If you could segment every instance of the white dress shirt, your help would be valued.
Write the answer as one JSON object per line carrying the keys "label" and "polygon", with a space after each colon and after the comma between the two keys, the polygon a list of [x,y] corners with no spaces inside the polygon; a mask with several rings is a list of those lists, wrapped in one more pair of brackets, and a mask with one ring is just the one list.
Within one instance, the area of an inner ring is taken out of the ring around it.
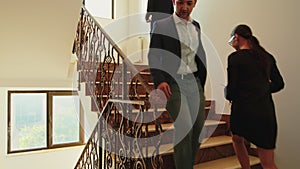
{"label": "white dress shirt", "polygon": [[181,44],[181,63],[179,68],[177,72],[177,74],[184,74],[192,73],[197,71],[197,65],[195,61],[195,55],[196,55],[199,43],[197,28],[192,24],[193,19],[192,21],[191,17],[189,21],[184,20],[179,17],[174,13],[173,15],[177,31],[179,36],[179,40]]}

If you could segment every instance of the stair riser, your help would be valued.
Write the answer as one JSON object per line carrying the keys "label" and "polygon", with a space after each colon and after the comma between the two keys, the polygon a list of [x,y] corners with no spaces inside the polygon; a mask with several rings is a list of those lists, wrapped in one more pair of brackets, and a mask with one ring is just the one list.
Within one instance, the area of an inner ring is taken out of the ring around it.
{"label": "stair riser", "polygon": [[[214,160],[228,156],[231,156],[235,154],[234,151],[232,144],[228,144],[226,145],[218,146],[209,148],[201,149],[199,151],[195,160],[195,164],[197,164],[203,162]],[[164,168],[169,169],[176,169],[174,163],[173,154],[171,153],[167,154],[164,154],[163,157],[164,161],[163,164]],[[257,169],[261,169],[259,168],[254,168]]]}
{"label": "stair riser", "polygon": [[[224,135],[225,134],[224,129],[226,126],[227,125],[223,124],[213,128],[216,130],[212,131],[212,126],[204,126],[202,132],[204,132],[203,136],[205,136],[205,138],[213,137],[218,136]],[[161,144],[168,144],[173,143],[173,130],[169,130],[168,132],[163,132],[163,134],[161,136]],[[155,140],[151,141],[151,139],[149,138],[157,136],[158,138],[158,134],[156,134],[153,132],[149,131],[148,134],[149,141],[148,141],[146,145],[151,146],[152,146],[156,145],[158,140]],[[209,135],[204,135],[208,133],[209,132],[208,131],[213,133]],[[157,139],[156,137],[155,139]],[[143,145],[142,143],[141,145]]]}
{"label": "stair riser", "polygon": [[200,149],[195,160],[196,165],[198,163],[214,160],[229,156],[231,156],[235,155],[234,149],[232,144],[226,144],[224,145],[207,148]]}
{"label": "stair riser", "polygon": [[[166,112],[158,112],[157,115],[158,113],[157,119],[162,122],[167,123],[172,123],[173,121],[168,112],[164,111]],[[206,119],[211,119],[212,121],[212,118],[210,118],[211,114],[214,114],[213,110],[209,106],[205,108],[205,115]],[[97,112],[98,110],[95,102],[91,102],[91,107],[92,111],[93,111]],[[99,104],[102,99],[102,105],[103,104],[106,102],[107,98],[108,97],[101,97],[103,98],[101,99],[99,98],[98,100]],[[150,118],[154,120],[153,117],[153,112],[148,112],[143,114],[148,114]],[[220,119],[219,115],[218,118],[213,118],[216,120],[220,120]],[[152,109],[151,104],[150,107],[147,107]],[[129,99],[132,100],[138,100],[136,99]],[[150,120],[144,120],[148,122]],[[132,116],[134,120],[134,118],[136,117]],[[145,100],[143,99],[138,99],[141,100]],[[163,106],[158,106],[161,107],[165,107]],[[209,114],[210,116],[207,115]],[[136,106],[135,108],[137,108]],[[146,116],[145,118],[147,118]]]}
{"label": "stair riser", "polygon": [[204,138],[219,136],[223,135],[227,135],[227,132],[226,132],[228,129],[226,124],[222,124],[217,126],[214,125],[210,126],[206,126],[204,131],[202,131],[206,133],[202,133],[204,134],[202,135],[206,137]]}
{"label": "stair riser", "polygon": [[260,165],[262,164],[257,164],[252,166],[251,165],[251,169],[262,169],[264,168]]}

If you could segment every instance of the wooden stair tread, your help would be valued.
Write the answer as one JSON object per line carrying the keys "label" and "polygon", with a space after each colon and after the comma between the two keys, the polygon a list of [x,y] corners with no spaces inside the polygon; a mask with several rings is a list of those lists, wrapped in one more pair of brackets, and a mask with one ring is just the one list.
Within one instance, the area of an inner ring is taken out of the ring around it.
{"label": "wooden stair tread", "polygon": [[[202,163],[196,164],[194,167],[194,169],[241,169],[241,167],[236,156],[232,156],[228,157],[215,160]],[[259,164],[260,162],[259,158],[254,156],[249,156],[250,160],[251,167],[253,165]]]}
{"label": "wooden stair tread", "polygon": [[[205,120],[204,126],[208,126],[219,125],[226,124],[226,122],[225,121],[209,120]],[[164,130],[174,129],[173,123],[163,123],[165,124],[161,124],[163,130],[166,131]],[[155,126],[156,125],[152,124],[148,126],[148,131],[155,131]],[[145,131],[145,126],[143,126],[143,131]]]}
{"label": "wooden stair tread", "polygon": [[218,146],[226,144],[230,144],[232,143],[232,139],[231,136],[223,135],[221,136],[219,136],[211,137],[207,139],[205,139],[203,140],[201,145],[200,148],[206,148]]}
{"label": "wooden stair tread", "polygon": [[[165,124],[161,124],[163,131],[169,130],[173,130],[174,128],[173,124],[171,123],[163,123]],[[154,124],[150,124],[149,126],[148,124],[148,131],[151,132],[155,131],[155,125]],[[145,132],[145,126],[142,127],[143,132]]]}
{"label": "wooden stair tread", "polygon": [[[163,112],[167,111],[166,108],[157,108],[158,113],[159,112]],[[155,111],[153,110],[155,109],[151,108],[149,109],[143,113],[151,113]],[[134,109],[133,108],[132,113],[138,113],[141,111],[138,109]],[[205,109],[210,109],[210,106],[206,106]],[[146,95],[139,95],[142,97],[146,97]],[[119,112],[122,112],[120,109]],[[112,113],[114,113],[113,110]],[[105,96],[107,96],[106,94]],[[138,99],[137,101],[139,101]]]}
{"label": "wooden stair tread", "polygon": [[226,121],[210,120],[208,120],[210,119],[206,120],[204,125],[206,126],[219,125],[226,124]]}
{"label": "wooden stair tread", "polygon": [[[200,149],[214,147],[229,144],[233,143],[232,142],[232,140],[230,136],[222,135],[223,136],[218,136],[207,138],[209,139],[204,139],[201,144]],[[160,145],[160,146],[159,150],[161,154],[169,154],[173,153],[173,143],[167,143],[169,144],[164,144]],[[153,152],[155,149],[155,147],[154,146],[150,146],[148,149],[149,152]]]}

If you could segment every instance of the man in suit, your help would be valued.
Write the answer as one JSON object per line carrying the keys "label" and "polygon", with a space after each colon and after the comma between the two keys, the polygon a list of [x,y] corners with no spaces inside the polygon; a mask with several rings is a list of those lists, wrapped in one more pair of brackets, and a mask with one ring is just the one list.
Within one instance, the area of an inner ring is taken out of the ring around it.
{"label": "man in suit", "polygon": [[156,90],[162,91],[168,100],[167,101],[166,108],[174,121],[174,157],[176,169],[193,169],[194,160],[198,152],[201,140],[200,135],[205,119],[205,106],[204,87],[207,73],[206,66],[206,56],[201,39],[201,32],[199,23],[192,19],[190,15],[198,0],[173,0],[175,7],[175,13],[170,17],[156,21],[153,28],[148,57],[152,77]]}
{"label": "man in suit", "polygon": [[151,22],[150,31],[152,31],[153,25],[154,22],[160,19],[166,18],[167,17],[173,14],[174,10],[173,3],[172,5],[172,0],[148,0],[147,8],[147,12],[145,18],[146,22]]}

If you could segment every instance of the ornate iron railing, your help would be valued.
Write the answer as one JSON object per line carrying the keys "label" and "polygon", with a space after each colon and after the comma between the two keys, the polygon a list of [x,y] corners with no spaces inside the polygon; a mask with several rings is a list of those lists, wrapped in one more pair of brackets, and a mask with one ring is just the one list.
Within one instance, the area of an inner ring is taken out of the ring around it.
{"label": "ornate iron railing", "polygon": [[[142,123],[137,123],[142,115],[142,107],[145,102],[137,101],[130,101],[112,100],[108,100],[105,107],[102,112],[99,119],[97,124],[89,139],[83,152],[75,168],[77,169],[88,168],[96,169],[105,168],[147,168],[143,157],[145,156],[142,151],[139,139],[142,135]],[[136,105],[140,107],[139,112],[133,113],[132,105]],[[137,116],[133,117],[134,113]]]}
{"label": "ornate iron railing", "polygon": [[[144,80],[135,66],[128,60],[122,51],[86,9],[82,6],[80,18],[76,33],[76,37],[74,42],[73,51],[78,56],[77,68],[79,75],[78,89],[80,90],[80,83],[84,82],[86,87],[86,93],[89,93],[96,106],[99,115],[99,119],[95,128],[83,151],[81,156],[76,165],[75,169],[85,169],[89,168],[93,169],[108,168],[161,168],[162,164],[162,159],[159,153],[160,139],[155,140],[154,148],[150,150],[147,140],[143,139],[148,137],[148,123],[143,123],[145,113],[149,107],[148,98],[150,91],[148,85]],[[158,137],[162,132],[162,128],[159,121],[154,120],[155,128],[155,133]],[[138,82],[146,92],[145,96],[142,100],[137,91],[137,86]],[[152,116],[156,119],[157,109],[154,109]]]}
{"label": "ornate iron railing", "polygon": [[[108,98],[121,99],[127,99],[130,86],[128,84],[120,85],[123,82],[129,82],[134,77],[144,88],[147,93],[150,93],[150,89],[139,74],[140,70],[137,70],[135,66],[128,60],[122,51],[99,24],[83,6],[81,11],[80,20],[78,23],[73,49],[73,53],[76,53],[78,58],[77,69],[80,73],[79,80],[80,82],[85,81],[90,93],[94,93],[99,106],[99,110],[101,110],[105,104],[105,103]],[[138,93],[130,93],[134,95]]]}

